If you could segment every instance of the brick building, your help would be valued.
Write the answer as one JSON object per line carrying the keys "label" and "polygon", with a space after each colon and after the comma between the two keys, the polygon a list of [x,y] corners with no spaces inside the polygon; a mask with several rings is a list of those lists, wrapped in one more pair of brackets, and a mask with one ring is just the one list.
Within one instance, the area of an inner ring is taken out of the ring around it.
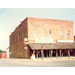
{"label": "brick building", "polygon": [[74,43],[75,41],[75,35],[74,37]]}
{"label": "brick building", "polygon": [[[38,58],[38,57],[42,57],[42,53],[41,55],[42,52],[41,50],[43,47],[43,56],[45,57],[60,56],[70,56],[68,55],[74,56],[75,54],[75,49],[74,44],[75,46],[74,40],[74,36],[73,21],[58,20],[52,19],[35,18],[32,17],[28,17],[23,21],[22,21],[20,25],[17,27],[16,28],[14,31],[14,32],[11,33],[10,38],[10,57],[19,58],[30,58],[32,53],[35,53],[35,57]],[[27,49],[25,49],[25,47],[23,43],[24,42],[24,38],[27,38],[28,41],[26,41],[30,44],[26,44]]]}

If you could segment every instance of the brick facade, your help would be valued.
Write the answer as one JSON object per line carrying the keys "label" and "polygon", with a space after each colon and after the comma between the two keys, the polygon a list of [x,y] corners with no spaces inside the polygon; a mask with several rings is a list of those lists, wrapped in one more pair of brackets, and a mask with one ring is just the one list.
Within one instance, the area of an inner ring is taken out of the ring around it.
{"label": "brick facade", "polygon": [[[45,38],[49,38],[49,32],[51,29],[52,33],[53,42],[56,43],[57,41],[58,40],[74,40],[74,36],[73,23],[72,21],[56,20],[52,19],[44,19],[34,18],[30,18],[29,16],[28,21],[28,39],[33,39],[33,43],[34,41],[34,33],[33,35],[34,29],[37,29],[37,38],[42,38],[41,35],[41,30],[43,29],[45,32]],[[60,30],[64,31],[63,32],[63,38],[60,38]],[[70,31],[70,38],[68,39],[67,36],[67,31]],[[29,42],[32,42],[32,40],[29,40]]]}
{"label": "brick facade", "polygon": [[[11,33],[10,38],[10,53],[11,51],[10,57],[19,58],[26,58],[26,51],[25,51],[23,42],[24,38],[28,38],[28,42],[30,43],[34,43],[35,42],[34,35],[34,29],[37,29],[37,38],[42,38],[41,34],[41,30],[44,30],[44,34],[45,34],[44,38],[49,38],[49,31],[53,31],[52,32],[53,43],[56,43],[58,39],[59,40],[74,40],[74,36],[73,23],[72,21],[59,20],[49,19],[35,18],[31,17],[27,17],[23,22],[22,20],[22,23],[17,27],[13,33]],[[27,53],[27,58],[30,58],[30,48],[27,44],[28,48]],[[63,32],[63,38],[60,38],[60,33],[61,29]],[[67,31],[71,32],[70,33],[70,38],[67,38]]]}
{"label": "brick facade", "polygon": [[[28,34],[27,22],[27,17],[15,30],[10,36],[10,50],[11,54],[10,57],[20,58],[24,58],[25,57],[25,53],[23,41],[24,39],[22,39],[24,38],[27,38],[28,36],[27,32]],[[24,37],[22,38],[22,35],[23,33],[23,36]],[[30,56],[27,57],[30,58]],[[29,55],[29,50],[28,53]],[[19,38],[18,39],[18,37],[19,37]]]}

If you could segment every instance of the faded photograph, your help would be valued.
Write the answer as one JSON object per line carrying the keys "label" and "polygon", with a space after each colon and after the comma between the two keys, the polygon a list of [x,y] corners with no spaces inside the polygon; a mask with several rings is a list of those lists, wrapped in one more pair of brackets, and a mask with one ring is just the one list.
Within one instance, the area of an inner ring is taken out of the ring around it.
{"label": "faded photograph", "polygon": [[0,9],[0,66],[3,67],[74,67],[75,65],[75,9],[71,8],[4,8]]}

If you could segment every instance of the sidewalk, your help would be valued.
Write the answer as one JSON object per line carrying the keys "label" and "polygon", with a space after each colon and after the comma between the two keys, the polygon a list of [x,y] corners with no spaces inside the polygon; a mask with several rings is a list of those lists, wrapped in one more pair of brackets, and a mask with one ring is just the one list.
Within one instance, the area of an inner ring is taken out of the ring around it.
{"label": "sidewalk", "polygon": [[[17,59],[16,58],[13,58],[13,59],[20,60],[20,61],[25,61],[28,62],[29,61],[29,62],[48,62],[48,61],[50,62],[50,61],[75,60],[75,57],[61,57],[61,58],[60,57],[57,57],[57,58],[56,57],[52,57],[52,58],[51,57],[49,58],[48,56],[47,58],[43,58],[43,61],[42,58],[35,58],[35,60],[31,60],[31,59],[19,59],[18,57]],[[12,58],[11,59],[12,59]]]}
{"label": "sidewalk", "polygon": [[[75,60],[75,57],[60,57],[62,58],[58,57],[54,57],[50,58],[43,58],[43,61],[54,61],[67,60]],[[38,58],[38,60],[36,57],[35,61],[42,61],[42,58]]]}

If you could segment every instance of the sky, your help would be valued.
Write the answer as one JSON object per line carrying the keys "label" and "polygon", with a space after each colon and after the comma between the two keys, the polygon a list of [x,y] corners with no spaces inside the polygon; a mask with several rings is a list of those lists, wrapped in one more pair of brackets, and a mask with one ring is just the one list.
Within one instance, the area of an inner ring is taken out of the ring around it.
{"label": "sky", "polygon": [[10,46],[9,43],[9,38],[10,34],[14,31],[16,26],[20,25],[21,20],[22,21],[27,17],[33,17],[44,18],[55,19],[62,20],[66,20],[73,21],[74,23],[74,34],[75,36],[75,9],[73,8],[4,8],[0,9],[0,49],[4,50],[8,47]]}

